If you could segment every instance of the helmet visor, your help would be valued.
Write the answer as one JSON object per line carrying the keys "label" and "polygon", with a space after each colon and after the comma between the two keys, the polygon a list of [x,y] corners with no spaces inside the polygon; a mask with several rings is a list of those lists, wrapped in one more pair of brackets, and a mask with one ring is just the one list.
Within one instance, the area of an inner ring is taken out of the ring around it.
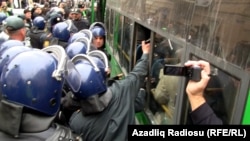
{"label": "helmet visor", "polygon": [[75,67],[75,65],[70,61],[68,61],[67,64],[67,72],[65,78],[68,85],[73,91],[74,92],[78,92],[80,88],[81,84],[81,76],[80,74]]}

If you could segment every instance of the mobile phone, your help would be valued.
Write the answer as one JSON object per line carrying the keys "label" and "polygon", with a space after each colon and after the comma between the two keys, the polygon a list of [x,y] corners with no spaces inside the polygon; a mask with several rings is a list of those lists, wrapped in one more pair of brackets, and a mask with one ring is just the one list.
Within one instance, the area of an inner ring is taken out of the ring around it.
{"label": "mobile phone", "polygon": [[197,66],[193,67],[179,66],[171,65],[167,65],[167,63],[164,67],[164,75],[182,76],[187,77],[187,78],[192,80],[195,81],[200,81],[201,77],[201,68]]}

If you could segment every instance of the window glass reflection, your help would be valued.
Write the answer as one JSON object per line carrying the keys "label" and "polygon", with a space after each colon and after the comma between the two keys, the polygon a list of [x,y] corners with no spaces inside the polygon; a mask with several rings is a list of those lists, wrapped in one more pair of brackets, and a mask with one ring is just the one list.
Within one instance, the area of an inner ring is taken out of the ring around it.
{"label": "window glass reflection", "polygon": [[[190,22],[191,24],[188,41],[193,44],[202,49],[218,57],[225,59],[230,62],[244,69],[249,68],[250,48],[250,39],[248,38],[250,34],[249,30],[250,24],[249,16],[250,16],[249,12],[250,3],[246,3],[245,1],[223,1],[219,0],[217,1],[213,1],[204,6],[199,4],[195,5]],[[236,9],[243,9],[241,10],[234,10]]]}
{"label": "window glass reflection", "polygon": [[[230,121],[233,113],[235,101],[238,94],[238,90],[240,86],[240,81],[233,77],[227,73],[217,68],[210,64],[211,66],[211,70],[214,75],[212,76],[211,77],[206,88],[204,92],[204,96],[207,102],[211,107],[215,113],[223,122],[223,124],[229,124]],[[198,60],[198,58],[193,56],[191,60]],[[187,123],[189,124],[192,121],[189,119]]]}
{"label": "window glass reflection", "polygon": [[115,25],[115,13],[112,9],[109,14],[110,14],[110,21],[109,36],[109,42],[111,47],[113,47],[114,33],[114,28],[113,28]]}
{"label": "window glass reflection", "polygon": [[180,81],[180,77],[176,76],[164,75],[163,73],[163,69],[165,64],[177,65],[181,65],[180,64],[181,57],[183,53],[183,48],[176,44],[170,40],[163,37],[157,34],[155,34],[155,45],[153,49],[154,51],[153,55],[153,60],[151,68],[151,82],[150,101],[149,106],[154,118],[154,122],[157,124],[173,124],[174,113],[175,107],[175,102],[177,94],[177,89],[179,85]]}
{"label": "window glass reflection", "polygon": [[129,18],[125,17],[124,20],[123,24],[123,28],[122,31],[123,29],[122,44],[122,48],[125,52],[127,56],[130,56],[131,43],[132,37],[131,39],[131,34],[133,26],[133,23]]}

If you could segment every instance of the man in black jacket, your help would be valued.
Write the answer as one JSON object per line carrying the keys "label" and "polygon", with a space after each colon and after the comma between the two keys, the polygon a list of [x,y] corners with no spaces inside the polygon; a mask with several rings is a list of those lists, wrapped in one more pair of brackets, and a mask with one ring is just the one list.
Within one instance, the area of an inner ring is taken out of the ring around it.
{"label": "man in black jacket", "polygon": [[33,26],[30,31],[29,34],[30,39],[31,47],[41,49],[44,47],[44,42],[49,35],[49,33],[45,31],[46,26],[46,22],[44,18],[41,16],[37,16],[33,21]]}

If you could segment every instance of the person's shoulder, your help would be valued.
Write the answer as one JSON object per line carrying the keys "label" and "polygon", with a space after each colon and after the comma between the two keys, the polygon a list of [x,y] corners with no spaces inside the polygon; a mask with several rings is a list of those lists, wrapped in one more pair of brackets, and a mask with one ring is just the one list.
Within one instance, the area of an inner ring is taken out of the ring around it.
{"label": "person's shoulder", "polygon": [[81,137],[78,135],[73,133],[71,129],[68,127],[55,123],[53,123],[55,124],[51,127],[56,129],[55,130],[53,136],[49,137],[48,141],[49,140],[61,140],[59,139],[65,140],[78,141],[82,141]]}

